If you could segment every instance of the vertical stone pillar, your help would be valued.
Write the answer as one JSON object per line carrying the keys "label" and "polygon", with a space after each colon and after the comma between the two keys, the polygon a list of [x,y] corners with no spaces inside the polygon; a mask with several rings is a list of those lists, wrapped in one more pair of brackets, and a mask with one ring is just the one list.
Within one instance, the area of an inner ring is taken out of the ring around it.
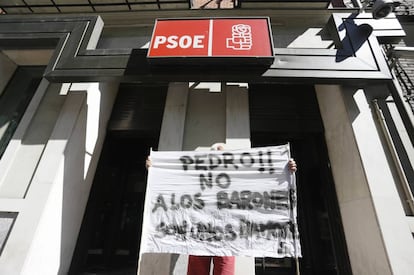
{"label": "vertical stone pillar", "polygon": [[[178,151],[182,150],[184,135],[184,129],[187,109],[188,87],[188,83],[170,83],[168,90],[163,117],[159,142],[159,150],[166,151]],[[138,274],[143,275],[160,275],[181,274],[185,274],[184,268],[186,268],[186,257],[169,254],[148,253],[140,255],[140,260],[138,268]]]}
{"label": "vertical stone pillar", "polygon": [[380,274],[396,274],[407,275],[411,273],[414,267],[414,243],[396,188],[390,165],[387,160],[370,106],[366,91],[359,89],[347,88],[331,85],[316,85],[316,92],[325,128],[325,135],[343,223],[353,274],[369,275]]}
{"label": "vertical stone pillar", "polygon": [[[226,86],[226,143],[230,149],[251,148],[250,131],[249,102],[247,86],[236,86]],[[255,262],[254,257],[243,257],[236,257],[235,270],[235,275],[248,275],[255,274]]]}

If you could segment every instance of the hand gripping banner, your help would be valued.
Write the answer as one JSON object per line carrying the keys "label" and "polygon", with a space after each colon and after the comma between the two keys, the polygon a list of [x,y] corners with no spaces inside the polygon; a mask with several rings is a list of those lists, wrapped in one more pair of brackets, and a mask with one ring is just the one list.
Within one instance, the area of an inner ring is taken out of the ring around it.
{"label": "hand gripping banner", "polygon": [[172,253],[198,255],[272,257],[300,257],[301,253],[296,222],[296,190],[294,174],[289,171],[287,165],[290,158],[289,145],[278,146],[229,151],[209,151],[151,152],[152,165],[149,169],[147,190],[145,203],[141,253]]}

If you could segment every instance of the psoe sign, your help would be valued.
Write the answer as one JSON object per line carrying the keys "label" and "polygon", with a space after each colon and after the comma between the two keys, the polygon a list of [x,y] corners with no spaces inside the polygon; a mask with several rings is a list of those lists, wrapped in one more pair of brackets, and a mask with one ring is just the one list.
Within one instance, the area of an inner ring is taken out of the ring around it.
{"label": "psoe sign", "polygon": [[157,19],[154,28],[150,46],[147,57],[152,61],[159,59],[176,58],[210,58],[230,58],[234,59],[238,57],[240,58],[269,59],[273,60],[274,56],[273,51],[272,34],[270,28],[269,18],[254,18],[214,18],[210,19],[206,18],[170,19]]}

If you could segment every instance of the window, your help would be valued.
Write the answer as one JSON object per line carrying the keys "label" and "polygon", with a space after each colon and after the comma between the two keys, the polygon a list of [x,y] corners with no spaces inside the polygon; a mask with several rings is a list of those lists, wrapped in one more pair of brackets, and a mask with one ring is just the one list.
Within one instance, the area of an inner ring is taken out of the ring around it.
{"label": "window", "polygon": [[15,72],[4,91],[0,92],[0,159],[13,136],[20,121],[40,82],[45,67],[19,67]]}

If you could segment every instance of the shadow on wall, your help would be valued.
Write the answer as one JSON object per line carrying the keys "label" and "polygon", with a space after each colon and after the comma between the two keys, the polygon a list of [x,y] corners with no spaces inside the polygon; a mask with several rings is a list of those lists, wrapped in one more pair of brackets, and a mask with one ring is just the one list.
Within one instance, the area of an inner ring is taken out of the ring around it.
{"label": "shadow on wall", "polygon": [[61,205],[55,205],[61,209],[61,216],[60,248],[60,257],[59,270],[58,274],[63,274],[68,272],[83,218],[93,180],[105,137],[106,129],[106,124],[109,118],[118,87],[116,84],[103,84],[93,83],[88,86],[87,91],[75,91],[75,93],[87,93],[87,98],[83,102],[64,152],[64,161],[61,198]]}
{"label": "shadow on wall", "polygon": [[341,62],[345,60],[350,57],[355,57],[356,53],[368,40],[374,29],[369,24],[365,24],[357,25],[354,20],[357,14],[352,14],[338,27],[338,31],[346,31],[346,35],[341,41],[341,48],[337,50],[336,58],[336,62]]}
{"label": "shadow on wall", "polygon": [[[5,149],[12,138],[16,130],[18,125],[24,114],[40,82],[44,69],[44,67],[32,67],[28,68],[24,67],[19,67],[7,85],[6,89],[1,93],[0,108],[0,157],[1,157]],[[24,137],[17,137],[21,139]]]}

